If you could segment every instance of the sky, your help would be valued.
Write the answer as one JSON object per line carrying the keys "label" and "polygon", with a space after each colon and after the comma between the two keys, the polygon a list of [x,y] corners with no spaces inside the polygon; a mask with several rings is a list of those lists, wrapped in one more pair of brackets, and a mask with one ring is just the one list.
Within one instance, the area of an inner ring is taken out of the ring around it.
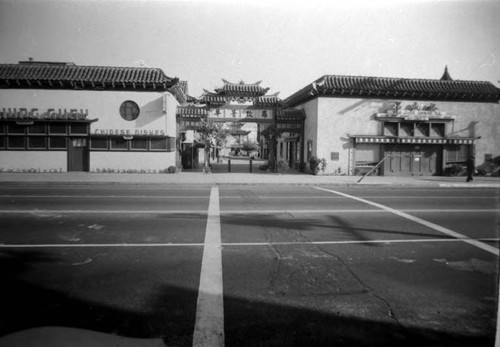
{"label": "sky", "polygon": [[258,81],[272,93],[280,92],[282,100],[325,74],[342,75],[434,79],[440,79],[447,64],[452,79],[489,81],[500,88],[500,0],[481,1],[477,0],[419,0],[379,1],[277,0],[229,1],[221,0],[165,1],[155,0],[134,1],[86,0],[0,0],[0,64],[23,62],[30,57],[38,61],[73,62],[78,65],[121,66],[144,66],[160,68],[169,76],[189,81],[189,95],[199,97],[205,88],[210,91],[223,85],[222,81],[254,83]]}

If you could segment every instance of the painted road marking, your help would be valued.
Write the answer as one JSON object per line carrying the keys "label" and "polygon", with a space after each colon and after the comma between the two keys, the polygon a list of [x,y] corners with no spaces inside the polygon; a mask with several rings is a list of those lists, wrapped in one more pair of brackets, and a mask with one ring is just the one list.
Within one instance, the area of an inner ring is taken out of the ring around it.
{"label": "painted road marking", "polygon": [[[331,241],[312,241],[280,242],[250,242],[240,243],[236,242],[232,243],[221,243],[221,246],[274,246],[315,245],[331,245],[354,244],[372,244],[383,243],[387,244],[396,243],[417,243],[440,242],[462,242],[462,239],[452,238],[440,238],[432,239],[390,239],[368,240],[353,240]],[[0,249],[5,248],[85,248],[114,247],[203,247],[204,243],[119,243],[121,244],[112,243],[108,244],[0,244]],[[479,238],[474,240],[486,242],[500,242],[500,238]]]}
{"label": "painted road marking", "polygon": [[219,347],[224,346],[224,319],[222,265],[220,212],[219,203],[219,192],[218,187],[212,187],[210,197],[204,246],[197,305],[196,318],[193,336],[193,347],[199,347],[204,346]]}
{"label": "painted road marking", "polygon": [[86,198],[108,198],[115,199],[113,198],[145,199],[203,199],[207,199],[207,195],[199,196],[177,196],[169,195],[157,196],[135,195],[0,195],[0,198],[44,198],[42,199],[51,198],[79,198],[77,199]]}
{"label": "painted road marking", "polygon": [[432,229],[450,236],[459,239],[464,242],[484,250],[490,253],[500,256],[500,250],[497,248],[476,240],[470,238],[465,235],[456,232],[449,229],[433,223],[411,215],[396,209],[391,208],[384,205],[367,200],[361,198],[336,191],[318,187],[314,187],[316,189],[336,194],[358,201],[365,203],[369,205],[374,206],[415,222],[423,225]]}
{"label": "painted road marking", "polygon": [[61,214],[132,214],[195,214],[206,215],[208,211],[204,210],[139,210],[62,210],[34,209],[32,210],[0,210],[0,214],[4,213],[9,214],[31,214],[35,215],[52,214],[58,213]]}

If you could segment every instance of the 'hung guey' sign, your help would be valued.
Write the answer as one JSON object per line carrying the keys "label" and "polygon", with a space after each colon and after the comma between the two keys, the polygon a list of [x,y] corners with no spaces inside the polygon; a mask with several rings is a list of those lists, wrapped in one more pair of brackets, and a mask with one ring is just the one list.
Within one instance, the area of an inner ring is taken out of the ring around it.
{"label": "'hung guey' sign", "polygon": [[0,112],[0,119],[25,120],[85,120],[88,115],[88,109],[60,109],[49,108],[41,112],[38,108],[2,108]]}

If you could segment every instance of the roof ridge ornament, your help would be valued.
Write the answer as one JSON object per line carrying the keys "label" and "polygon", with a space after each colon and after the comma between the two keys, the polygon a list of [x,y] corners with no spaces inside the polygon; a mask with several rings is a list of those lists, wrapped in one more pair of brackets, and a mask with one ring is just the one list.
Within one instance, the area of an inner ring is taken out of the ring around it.
{"label": "roof ridge ornament", "polygon": [[444,72],[440,80],[447,81],[453,81],[453,80],[448,71],[448,68],[446,64]]}

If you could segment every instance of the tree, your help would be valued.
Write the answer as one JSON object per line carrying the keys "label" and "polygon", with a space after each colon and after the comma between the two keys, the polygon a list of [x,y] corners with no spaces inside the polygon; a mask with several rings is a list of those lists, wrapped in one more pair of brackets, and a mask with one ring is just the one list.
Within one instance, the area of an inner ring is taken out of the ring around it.
{"label": "tree", "polygon": [[256,143],[252,141],[246,141],[242,144],[242,148],[241,148],[243,151],[250,152],[258,151],[259,149],[259,144]]}
{"label": "tree", "polygon": [[269,166],[271,170],[271,171],[276,172],[276,153],[277,139],[281,137],[281,131],[274,126],[269,126],[261,132],[262,136],[266,139],[268,143],[270,148],[269,155]]}
{"label": "tree", "polygon": [[229,131],[221,124],[219,124],[209,121],[202,120],[199,127],[198,126],[197,131],[200,136],[200,142],[204,145],[205,151],[204,168],[205,172],[210,172],[210,152],[211,148],[223,143],[229,134]]}

